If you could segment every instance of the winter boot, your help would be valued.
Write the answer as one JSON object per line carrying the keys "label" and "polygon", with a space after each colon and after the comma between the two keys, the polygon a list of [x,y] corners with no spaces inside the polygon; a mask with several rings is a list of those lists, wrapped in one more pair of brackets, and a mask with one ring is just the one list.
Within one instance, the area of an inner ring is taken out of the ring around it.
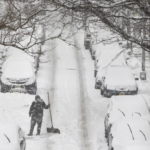
{"label": "winter boot", "polygon": [[37,134],[35,135],[40,135],[40,132],[41,128],[38,128],[37,130]]}
{"label": "winter boot", "polygon": [[30,133],[29,132],[28,136],[32,136],[34,134]]}

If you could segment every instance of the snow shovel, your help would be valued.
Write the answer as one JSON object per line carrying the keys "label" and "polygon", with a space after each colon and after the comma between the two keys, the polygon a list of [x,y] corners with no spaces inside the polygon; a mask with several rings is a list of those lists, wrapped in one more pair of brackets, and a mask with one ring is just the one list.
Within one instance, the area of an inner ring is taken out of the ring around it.
{"label": "snow shovel", "polygon": [[[49,107],[50,118],[52,126],[51,128],[47,128],[47,133],[56,133],[60,134],[60,130],[56,128],[53,127],[53,123],[52,119],[51,108]],[[49,94],[47,91],[48,96],[48,100],[50,104]]]}

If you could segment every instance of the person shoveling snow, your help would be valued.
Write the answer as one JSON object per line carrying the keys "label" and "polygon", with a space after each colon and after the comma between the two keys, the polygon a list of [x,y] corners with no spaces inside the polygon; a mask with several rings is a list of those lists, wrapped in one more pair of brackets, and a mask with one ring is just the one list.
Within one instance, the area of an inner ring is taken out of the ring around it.
{"label": "person shoveling snow", "polygon": [[48,109],[50,106],[50,102],[47,106],[45,103],[40,97],[41,96],[37,95],[35,96],[35,100],[36,101],[32,102],[29,112],[29,118],[31,115],[31,122],[30,131],[28,135],[28,136],[32,136],[33,135],[33,131],[36,123],[37,123],[37,134],[35,135],[40,135],[41,128],[43,115],[43,109]]}

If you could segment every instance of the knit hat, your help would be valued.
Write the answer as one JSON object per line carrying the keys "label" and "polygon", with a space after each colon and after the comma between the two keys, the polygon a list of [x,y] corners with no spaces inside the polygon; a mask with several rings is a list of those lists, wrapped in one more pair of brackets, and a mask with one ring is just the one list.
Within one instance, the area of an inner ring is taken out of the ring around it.
{"label": "knit hat", "polygon": [[40,98],[40,96],[38,95],[36,95],[35,98],[36,99]]}

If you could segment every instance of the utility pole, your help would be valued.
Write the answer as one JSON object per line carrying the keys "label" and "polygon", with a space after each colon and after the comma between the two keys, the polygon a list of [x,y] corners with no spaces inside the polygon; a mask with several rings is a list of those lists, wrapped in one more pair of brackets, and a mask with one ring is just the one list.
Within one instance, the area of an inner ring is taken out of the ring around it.
{"label": "utility pole", "polygon": [[[140,71],[140,79],[142,80],[146,80],[146,76],[145,67],[145,51],[146,50],[142,49],[142,69],[141,67],[142,71],[141,73]],[[146,32],[145,25],[146,27],[146,22],[144,19],[143,28],[143,32],[141,36],[142,36],[142,42],[143,44],[146,40]]]}
{"label": "utility pole", "polygon": [[87,7],[87,0],[84,0],[84,14],[83,17],[84,15],[83,21],[83,25],[86,32],[87,30],[87,9],[86,11]]}
{"label": "utility pole", "polygon": [[[132,30],[131,32],[131,26],[130,19],[127,19],[127,33],[130,37],[131,35]],[[128,41],[127,42],[127,48],[130,48],[131,50],[132,53],[132,42]],[[130,16],[130,12],[131,13],[128,9],[127,11],[127,16]]]}

